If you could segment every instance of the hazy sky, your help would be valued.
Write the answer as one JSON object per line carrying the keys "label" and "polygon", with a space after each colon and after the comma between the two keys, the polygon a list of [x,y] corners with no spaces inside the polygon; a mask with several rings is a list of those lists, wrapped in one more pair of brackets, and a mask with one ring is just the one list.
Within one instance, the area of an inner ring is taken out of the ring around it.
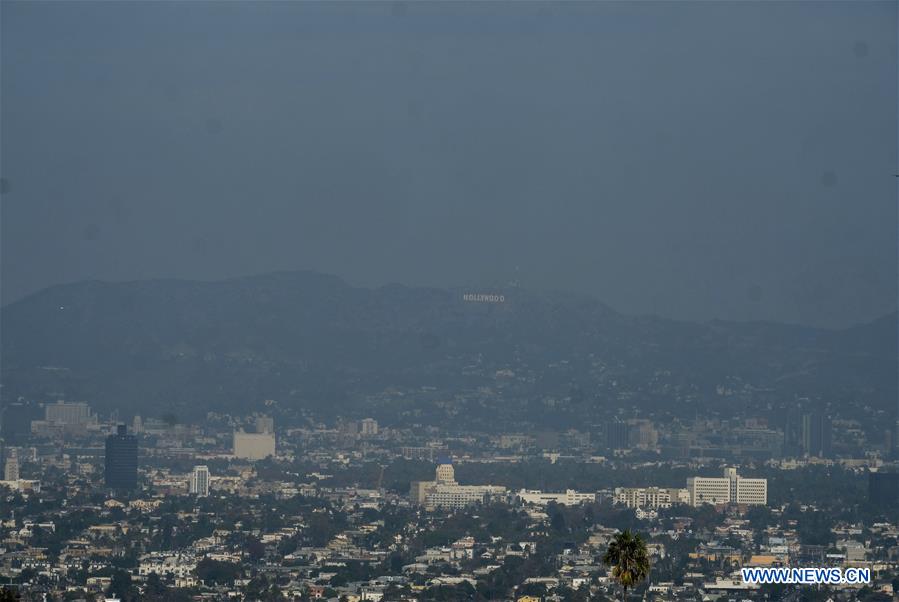
{"label": "hazy sky", "polygon": [[588,291],[621,311],[697,319],[770,319],[811,324],[843,325],[876,317],[897,307],[897,2],[708,3],[463,3],[3,2],[2,16],[2,301],[6,303],[48,285],[83,279],[123,280],[162,277],[211,279],[283,269],[312,269],[337,274],[356,284],[470,285],[485,289],[516,279],[526,287]]}

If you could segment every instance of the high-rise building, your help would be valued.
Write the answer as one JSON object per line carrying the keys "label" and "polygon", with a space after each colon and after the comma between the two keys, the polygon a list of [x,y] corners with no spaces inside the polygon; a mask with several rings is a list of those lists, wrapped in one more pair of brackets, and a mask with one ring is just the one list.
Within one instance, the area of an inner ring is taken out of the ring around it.
{"label": "high-rise building", "polygon": [[138,454],[138,446],[137,439],[134,435],[128,434],[126,425],[122,424],[117,427],[117,432],[107,437],[105,447],[105,482],[107,487],[122,490],[130,490],[137,487]]}
{"label": "high-rise building", "polygon": [[275,447],[276,443],[274,434],[268,433],[248,433],[241,431],[235,431],[233,434],[233,454],[236,458],[251,460],[260,460],[275,455]]}
{"label": "high-rise building", "polygon": [[802,454],[813,457],[826,458],[831,457],[832,424],[829,417],[819,412],[807,413],[802,416],[801,429]]}
{"label": "high-rise building", "polygon": [[637,488],[615,488],[614,493],[615,502],[631,508],[651,509],[668,508],[675,504],[690,504],[689,490],[685,489],[646,487],[639,487]]}
{"label": "high-rise building", "polygon": [[67,403],[61,400],[56,403],[44,406],[44,420],[32,420],[30,424],[30,430],[32,434],[42,437],[56,437],[64,435],[84,435],[89,427],[98,424],[98,419],[96,415],[91,413],[89,406],[85,403]]}
{"label": "high-rise building", "polygon": [[651,421],[643,419],[631,421],[629,425],[628,436],[628,440],[631,446],[643,449],[654,449],[658,443],[658,432]]}
{"label": "high-rise building", "polygon": [[504,496],[507,492],[506,487],[487,485],[461,485],[456,482],[454,476],[454,471],[450,458],[439,459],[434,481],[414,481],[410,483],[410,499],[414,502],[433,508],[460,508],[473,504],[481,503],[489,499]]}
{"label": "high-rise building", "polygon": [[439,458],[435,478],[436,482],[440,484],[455,484],[454,469],[452,462],[452,460],[447,457]]}
{"label": "high-rise building", "polygon": [[797,408],[793,408],[785,413],[783,448],[782,449],[784,456],[793,457],[802,455],[802,416],[801,409]]}
{"label": "high-rise building", "polygon": [[360,434],[363,436],[373,436],[378,434],[379,430],[379,426],[377,421],[371,418],[367,418],[360,421]]}
{"label": "high-rise building", "polygon": [[4,464],[4,480],[9,481],[18,481],[20,477],[19,470],[19,463],[16,449],[10,449]]}
{"label": "high-rise building", "polygon": [[274,434],[274,425],[273,418],[269,416],[265,415],[261,415],[256,417],[256,433],[261,433]]}
{"label": "high-rise building", "polygon": [[198,496],[199,497],[206,497],[209,493],[209,470],[207,466],[203,465],[199,465],[194,467],[190,477],[189,488],[190,493]]}
{"label": "high-rise building", "polygon": [[873,471],[868,473],[868,499],[869,503],[878,508],[891,509],[899,506],[899,473],[895,472],[889,472]]}
{"label": "high-rise building", "polygon": [[704,504],[730,504],[763,505],[767,504],[767,479],[749,478],[741,477],[733,467],[724,468],[723,478],[692,477],[687,480],[687,486],[692,506],[698,506]]}
{"label": "high-rise building", "polygon": [[435,481],[412,481],[410,484],[410,498],[413,503],[420,504],[425,504],[428,492],[435,485]]}
{"label": "high-rise building", "polygon": [[96,419],[91,413],[90,408],[87,403],[80,402],[76,403],[67,403],[60,399],[56,404],[50,404],[45,407],[45,420],[51,424],[68,425],[77,425],[88,424]]}
{"label": "high-rise building", "polygon": [[341,419],[338,422],[338,429],[341,434],[349,436],[354,436],[358,434],[359,428],[359,422],[354,420],[349,420],[345,421]]}
{"label": "high-rise building", "polygon": [[702,504],[713,504],[713,505],[730,503],[731,499],[731,490],[729,478],[715,478],[693,477],[687,479],[687,488],[690,493],[690,498],[692,506],[698,506]]}
{"label": "high-rise building", "polygon": [[604,427],[605,435],[606,445],[609,450],[630,449],[630,425],[625,422],[614,420],[605,423]]}

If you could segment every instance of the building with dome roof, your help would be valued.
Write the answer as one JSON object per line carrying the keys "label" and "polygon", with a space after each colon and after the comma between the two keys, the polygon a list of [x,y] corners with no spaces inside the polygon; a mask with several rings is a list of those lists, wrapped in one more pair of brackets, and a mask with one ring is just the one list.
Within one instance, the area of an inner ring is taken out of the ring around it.
{"label": "building with dome roof", "polygon": [[485,502],[492,498],[505,496],[507,492],[506,487],[490,485],[461,485],[456,482],[454,468],[451,457],[440,457],[435,472],[435,481],[413,481],[410,485],[410,498],[413,503],[424,505],[428,509],[444,508],[453,509],[461,508],[471,505]]}

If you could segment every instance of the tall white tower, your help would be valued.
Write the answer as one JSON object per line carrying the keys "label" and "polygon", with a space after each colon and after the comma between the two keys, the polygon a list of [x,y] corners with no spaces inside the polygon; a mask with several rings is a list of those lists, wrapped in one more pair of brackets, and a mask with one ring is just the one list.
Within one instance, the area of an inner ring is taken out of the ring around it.
{"label": "tall white tower", "polygon": [[189,488],[190,493],[202,497],[208,496],[209,490],[209,470],[207,466],[203,465],[199,465],[194,467],[193,471],[190,477]]}
{"label": "tall white tower", "polygon": [[443,458],[438,461],[438,465],[436,469],[436,482],[439,484],[455,484],[454,472],[454,468],[449,458]]}
{"label": "tall white tower", "polygon": [[4,480],[9,481],[15,481],[19,480],[19,465],[17,451],[16,449],[11,449],[5,463],[4,470]]}

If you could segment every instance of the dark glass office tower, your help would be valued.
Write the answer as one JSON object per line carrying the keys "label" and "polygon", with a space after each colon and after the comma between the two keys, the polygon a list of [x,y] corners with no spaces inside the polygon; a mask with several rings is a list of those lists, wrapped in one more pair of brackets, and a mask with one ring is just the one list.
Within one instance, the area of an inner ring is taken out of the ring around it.
{"label": "dark glass office tower", "polygon": [[832,454],[831,444],[832,438],[832,424],[829,417],[821,413],[816,412],[802,415],[801,432],[802,447],[805,455],[822,458],[829,458]]}
{"label": "dark glass office tower", "polygon": [[899,501],[899,473],[893,472],[868,472],[868,496],[869,502],[877,508],[888,509],[895,508]]}
{"label": "dark glass office tower", "polygon": [[127,425],[118,425],[117,433],[107,437],[105,448],[105,482],[107,487],[120,490],[131,490],[136,488],[137,484],[138,452],[137,440],[136,436],[127,434]]}
{"label": "dark glass office tower", "polygon": [[630,448],[629,440],[630,430],[630,425],[624,422],[616,420],[605,423],[605,433],[606,445],[609,450],[626,449]]}
{"label": "dark glass office tower", "polygon": [[803,423],[801,410],[798,407],[790,410],[786,413],[784,427],[783,456],[788,457],[799,456],[803,454],[802,431],[802,427]]}

